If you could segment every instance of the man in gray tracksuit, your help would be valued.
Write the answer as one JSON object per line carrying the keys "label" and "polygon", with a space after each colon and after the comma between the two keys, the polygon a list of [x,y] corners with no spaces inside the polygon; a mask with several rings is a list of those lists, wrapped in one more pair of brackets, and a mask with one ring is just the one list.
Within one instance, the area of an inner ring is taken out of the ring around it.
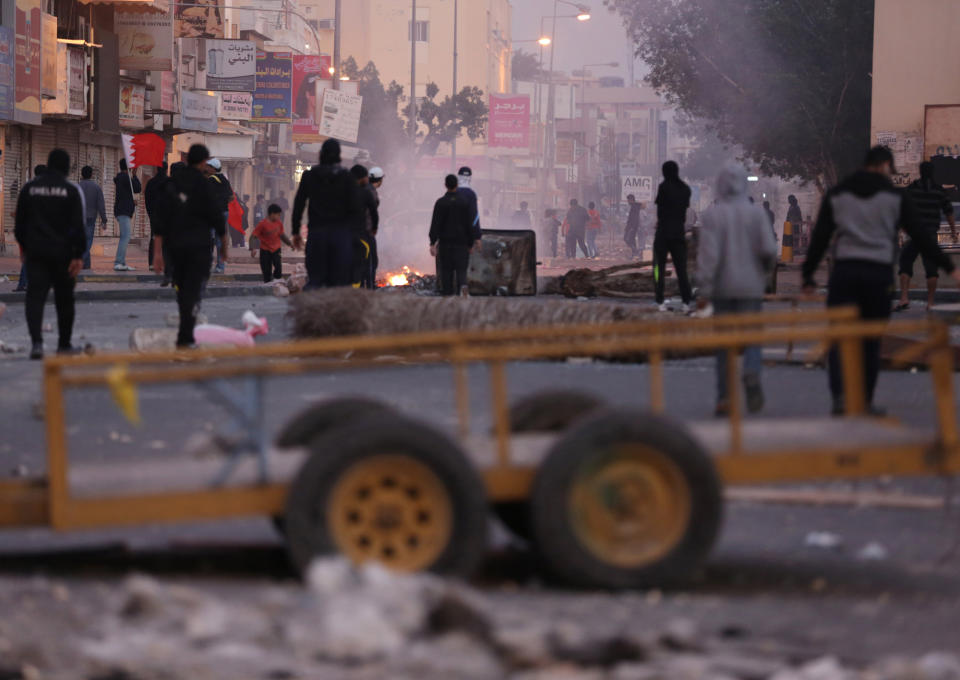
{"label": "man in gray tracksuit", "polygon": [[[828,306],[858,306],[862,319],[885,320],[890,317],[893,286],[893,266],[896,256],[897,229],[901,228],[911,237],[922,255],[949,273],[954,280],[960,281],[960,276],[949,258],[940,249],[933,235],[923,228],[909,194],[895,187],[890,178],[896,172],[893,155],[888,147],[877,146],[868,152],[863,168],[841,182],[824,197],[803,268],[804,290],[811,293],[815,288],[814,275],[827,249],[831,247],[834,264],[828,286]],[[872,403],[880,367],[880,339],[871,339],[863,342],[865,397],[870,414],[883,415]],[[835,347],[829,356],[829,380],[834,416],[845,413],[841,367],[838,353]]]}
{"label": "man in gray tracksuit", "polygon": [[[769,274],[776,262],[776,244],[764,209],[749,202],[747,172],[741,164],[730,163],[721,170],[717,182],[718,202],[704,213],[699,242],[697,280],[699,291],[698,307],[703,310],[711,302],[717,315],[760,311]],[[762,410],[764,401],[760,377],[762,365],[762,348],[749,347],[744,350],[743,374],[748,410],[754,413]],[[717,356],[717,416],[724,416],[729,412],[728,390],[727,351],[720,351]]]}

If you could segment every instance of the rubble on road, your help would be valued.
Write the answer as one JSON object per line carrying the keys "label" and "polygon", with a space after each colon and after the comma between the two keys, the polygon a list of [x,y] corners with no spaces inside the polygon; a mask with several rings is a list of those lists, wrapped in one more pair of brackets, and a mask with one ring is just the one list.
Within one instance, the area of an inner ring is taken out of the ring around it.
{"label": "rubble on road", "polygon": [[704,630],[695,622],[680,618],[666,619],[658,630],[635,626],[629,618],[586,621],[578,617],[545,617],[530,607],[495,608],[490,597],[466,585],[427,574],[399,575],[372,564],[356,568],[341,559],[318,560],[309,571],[306,586],[282,584],[244,588],[242,596],[226,595],[216,587],[189,586],[135,574],[118,585],[84,584],[81,592],[39,576],[29,583],[0,580],[0,598],[15,605],[0,624],[0,677],[85,680],[98,678],[224,680],[273,678],[343,680],[415,679],[420,680],[795,680],[960,680],[960,660],[954,654],[932,653],[918,659],[885,659],[868,668],[855,668],[834,657],[804,657],[773,644],[749,644]]}

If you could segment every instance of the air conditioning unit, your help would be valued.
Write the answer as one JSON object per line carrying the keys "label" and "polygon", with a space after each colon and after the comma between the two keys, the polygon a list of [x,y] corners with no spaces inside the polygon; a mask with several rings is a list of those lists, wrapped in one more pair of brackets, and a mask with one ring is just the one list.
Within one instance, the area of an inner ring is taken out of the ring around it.
{"label": "air conditioning unit", "polygon": [[335,30],[336,26],[335,19],[329,18],[327,19],[321,19],[317,20],[316,30]]}

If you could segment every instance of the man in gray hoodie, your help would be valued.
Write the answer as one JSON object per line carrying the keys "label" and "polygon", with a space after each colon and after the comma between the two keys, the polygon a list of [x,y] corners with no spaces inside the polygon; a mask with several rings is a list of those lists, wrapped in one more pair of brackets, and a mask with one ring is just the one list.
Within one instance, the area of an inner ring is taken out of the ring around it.
{"label": "man in gray hoodie", "polygon": [[[748,200],[747,172],[740,164],[730,163],[721,170],[717,182],[718,201],[703,214],[698,255],[697,281],[699,286],[698,307],[702,310],[712,303],[716,314],[730,314],[760,311],[769,274],[776,262],[776,244],[764,209]],[[763,409],[764,399],[761,385],[762,351],[761,347],[749,347],[744,350],[743,374],[748,410],[753,414]],[[729,413],[727,352],[722,351],[717,354],[717,416],[723,416]]]}

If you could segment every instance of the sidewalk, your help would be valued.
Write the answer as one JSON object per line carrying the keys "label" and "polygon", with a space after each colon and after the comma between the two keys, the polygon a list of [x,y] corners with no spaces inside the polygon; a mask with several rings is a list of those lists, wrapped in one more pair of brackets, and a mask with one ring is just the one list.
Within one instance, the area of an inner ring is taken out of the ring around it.
{"label": "sidewalk", "polygon": [[[174,292],[170,287],[160,288],[161,278],[148,268],[147,252],[134,243],[129,246],[127,253],[127,264],[135,269],[130,272],[117,272],[113,270],[115,242],[112,248],[95,248],[91,255],[91,269],[82,271],[78,277],[76,300],[149,300],[174,299]],[[270,286],[263,284],[258,259],[251,258],[247,248],[233,248],[230,252],[231,261],[227,263],[225,274],[212,274],[206,294],[209,298],[216,297],[250,295],[269,295],[273,293]],[[15,303],[23,300],[23,293],[14,292],[19,280],[21,264],[15,248],[8,247],[6,254],[0,256],[0,302]],[[302,255],[293,252],[289,258],[285,252],[284,259],[285,273],[293,272],[296,265],[303,262]]]}

